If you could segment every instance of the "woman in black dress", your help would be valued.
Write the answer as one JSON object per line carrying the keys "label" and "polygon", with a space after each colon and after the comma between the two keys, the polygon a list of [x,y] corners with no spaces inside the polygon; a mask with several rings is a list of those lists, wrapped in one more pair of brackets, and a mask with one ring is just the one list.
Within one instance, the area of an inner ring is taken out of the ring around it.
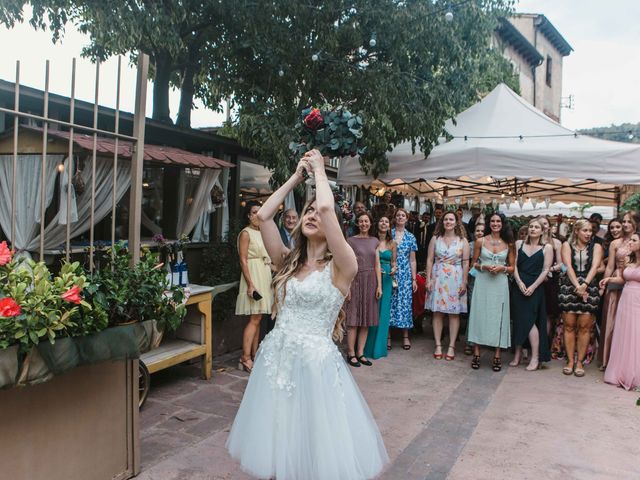
{"label": "woman in black dress", "polygon": [[544,233],[542,223],[537,219],[532,219],[528,225],[528,233],[524,240],[517,240],[516,245],[516,267],[514,271],[514,276],[517,288],[513,290],[512,305],[512,316],[514,324],[513,343],[515,347],[515,356],[510,366],[519,366],[523,345],[528,341],[531,348],[531,358],[526,370],[531,371],[536,370],[542,362],[550,361],[550,352],[547,336],[545,298],[543,284],[553,261],[553,248],[551,244],[544,242]]}
{"label": "woman in black dress", "polygon": [[[575,222],[570,239],[562,244],[562,260],[568,269],[561,278],[559,300],[560,309],[563,313],[564,335],[564,340],[567,357],[567,365],[562,369],[565,375],[573,374],[578,377],[584,376],[584,362],[596,313],[600,302],[599,288],[596,279],[597,270],[602,260],[603,252],[601,245],[591,241],[592,233],[592,227],[588,220],[583,218]],[[574,358],[577,341],[577,359]]]}

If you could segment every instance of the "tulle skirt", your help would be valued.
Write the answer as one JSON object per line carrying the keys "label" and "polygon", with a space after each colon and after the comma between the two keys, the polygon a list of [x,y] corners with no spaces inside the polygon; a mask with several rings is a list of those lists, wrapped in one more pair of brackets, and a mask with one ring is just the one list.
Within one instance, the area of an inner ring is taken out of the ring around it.
{"label": "tulle skirt", "polygon": [[[382,470],[388,458],[380,433],[369,409],[343,359],[333,343],[331,353],[320,358],[312,352],[306,356],[299,356],[301,345],[287,342],[286,337],[276,334],[265,339],[255,363],[242,401],[227,441],[227,447],[232,457],[240,461],[243,470],[259,479],[296,480],[356,480],[373,478]],[[274,367],[285,371],[284,381],[272,374]]]}

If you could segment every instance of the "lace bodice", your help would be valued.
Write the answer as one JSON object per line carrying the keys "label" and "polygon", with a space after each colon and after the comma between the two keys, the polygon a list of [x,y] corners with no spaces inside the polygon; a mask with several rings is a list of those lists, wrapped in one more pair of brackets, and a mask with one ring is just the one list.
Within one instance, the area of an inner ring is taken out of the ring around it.
{"label": "lace bodice", "polygon": [[307,363],[322,363],[328,360],[336,366],[336,380],[338,365],[344,361],[332,339],[333,330],[340,310],[344,302],[344,297],[338,288],[333,285],[331,278],[331,265],[327,264],[323,270],[313,272],[302,280],[293,277],[286,282],[286,295],[283,300],[284,292],[278,292],[280,306],[274,328],[265,339],[260,348],[259,355],[264,356],[267,375],[273,386],[290,391],[295,387],[292,377],[292,372],[296,365]]}

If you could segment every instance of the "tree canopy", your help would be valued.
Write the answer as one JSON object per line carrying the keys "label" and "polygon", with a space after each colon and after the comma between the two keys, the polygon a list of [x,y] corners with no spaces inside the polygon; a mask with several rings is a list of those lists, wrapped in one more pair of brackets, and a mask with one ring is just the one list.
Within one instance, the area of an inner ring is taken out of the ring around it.
{"label": "tree canopy", "polygon": [[177,123],[188,127],[193,97],[201,98],[207,107],[218,108],[221,98],[230,97],[238,115],[222,130],[253,151],[262,163],[276,170],[275,179],[283,179],[295,164],[287,145],[295,139],[294,125],[301,109],[309,106],[346,104],[365,119],[364,140],[368,152],[360,159],[364,169],[376,175],[388,169],[385,153],[395,144],[408,139],[428,151],[442,133],[443,122],[471,104],[501,81],[517,89],[519,84],[508,61],[489,45],[499,17],[510,15],[513,0],[313,0],[302,2],[295,0],[116,0],[6,0],[0,8],[0,21],[9,24],[22,20],[22,6],[28,2],[33,8],[32,25],[52,30],[55,40],[69,20],[92,39],[84,54],[97,58],[140,51],[150,55],[154,68],[154,118],[169,122],[168,93],[170,82],[181,87],[183,97]]}

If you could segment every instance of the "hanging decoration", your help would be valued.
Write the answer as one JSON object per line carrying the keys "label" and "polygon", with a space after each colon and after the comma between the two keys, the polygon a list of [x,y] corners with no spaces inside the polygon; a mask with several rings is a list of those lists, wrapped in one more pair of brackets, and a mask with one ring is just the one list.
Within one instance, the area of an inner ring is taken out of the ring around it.
{"label": "hanging decoration", "polygon": [[535,197],[531,197],[530,200],[534,210],[535,210],[536,207],[538,203],[538,199]]}
{"label": "hanging decoration", "polygon": [[506,203],[507,209],[510,209],[510,206],[512,202],[512,197],[510,196],[506,196],[504,201],[505,205]]}
{"label": "hanging decoration", "polygon": [[467,209],[470,210],[472,209],[473,203],[473,199],[468,197],[466,201]]}
{"label": "hanging decoration", "polygon": [[498,202],[496,198],[492,198],[491,201],[492,208],[495,212],[497,210]]}
{"label": "hanging decoration", "polygon": [[544,198],[545,207],[548,209],[550,205],[551,201],[551,198],[548,196]]}
{"label": "hanging decoration", "polygon": [[518,203],[520,207],[521,211],[522,210],[525,202],[524,203],[524,198],[521,194],[518,198]]}

